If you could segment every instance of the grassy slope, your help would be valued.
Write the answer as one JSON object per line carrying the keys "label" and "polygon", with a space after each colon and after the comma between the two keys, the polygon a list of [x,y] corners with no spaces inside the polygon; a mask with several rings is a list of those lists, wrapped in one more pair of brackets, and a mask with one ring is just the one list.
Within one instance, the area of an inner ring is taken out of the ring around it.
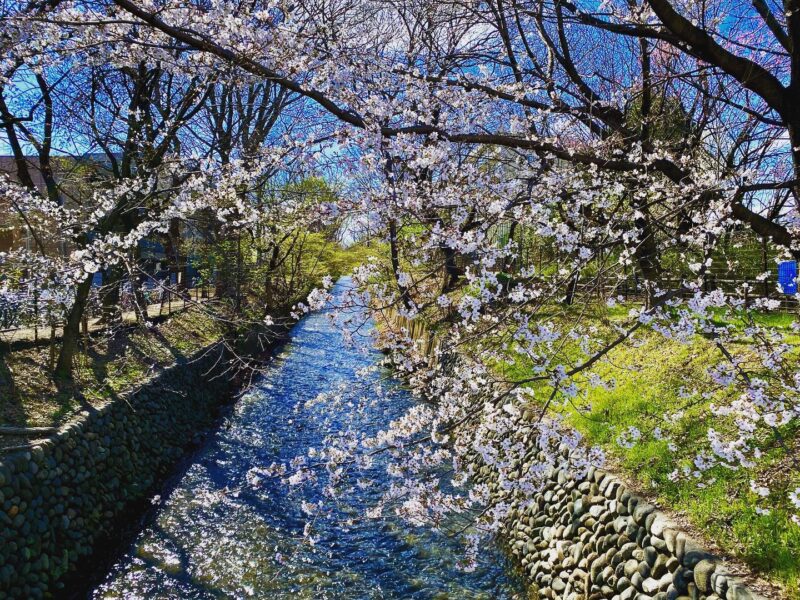
{"label": "grassy slope", "polygon": [[[66,386],[55,381],[50,372],[50,350],[48,345],[0,353],[0,425],[49,426],[60,424],[83,407],[101,405],[121,392],[136,387],[156,371],[172,364],[180,357],[188,357],[219,340],[226,331],[225,325],[199,309],[191,309],[175,315],[151,328],[127,327],[112,337],[97,335],[91,337],[88,350],[81,352],[77,359],[73,382]],[[309,291],[327,274],[336,278],[348,272],[380,249],[380,245],[367,246],[358,244],[346,249],[318,234],[308,235],[306,251],[308,259],[303,262],[304,275]],[[0,438],[0,443],[19,443],[20,438]]]}
{"label": "grassy slope", "polygon": [[[715,363],[716,355],[709,347],[694,350],[690,347],[664,341],[650,334],[645,344],[636,349],[626,348],[615,351],[611,359],[616,364],[638,365],[636,371],[604,365],[598,369],[614,376],[619,384],[614,390],[597,389],[591,390],[592,414],[585,416],[570,410],[569,419],[590,441],[604,446],[626,471],[646,487],[651,487],[663,503],[685,513],[686,517],[724,548],[754,567],[786,583],[797,596],[800,573],[800,527],[791,522],[786,490],[798,480],[786,468],[785,454],[781,449],[773,448],[764,468],[755,470],[716,468],[698,480],[670,481],[669,474],[676,468],[676,462],[686,464],[697,448],[704,444],[710,419],[709,401],[697,398],[681,399],[675,391],[703,379],[704,369]],[[659,423],[679,449],[674,453],[669,450],[667,442],[651,436],[629,449],[620,447],[615,441],[619,431],[635,426],[647,431],[658,425],[663,414],[673,412],[678,405],[684,407],[685,415],[673,424]],[[781,506],[769,515],[756,514],[757,497],[750,489],[750,480],[768,485],[775,495],[771,500]]]}
{"label": "grassy slope", "polygon": [[49,367],[50,355],[48,346],[33,347],[0,354],[0,424],[35,426],[57,425],[84,406],[99,406],[116,395],[141,383],[156,371],[172,364],[180,357],[188,357],[221,338],[223,327],[200,310],[189,309],[149,329],[131,327],[119,332],[114,337],[102,336],[92,337],[88,348],[77,357],[73,383],[58,385],[51,375]]}
{"label": "grassy slope", "polygon": [[[706,370],[720,361],[718,350],[699,337],[690,346],[667,340],[657,333],[645,331],[637,345],[623,345],[613,350],[605,361],[595,366],[594,373],[617,381],[613,388],[583,386],[578,397],[560,408],[566,420],[587,437],[587,443],[603,446],[615,466],[667,507],[681,514],[722,548],[772,579],[784,585],[790,597],[800,598],[800,527],[792,522],[787,492],[800,484],[800,474],[793,469],[785,451],[772,442],[764,464],[755,470],[715,468],[698,479],[672,481],[668,476],[678,467],[689,465],[698,450],[706,445],[708,426],[724,427],[709,411],[710,404],[723,399],[725,393],[702,383],[708,380]],[[751,479],[774,490],[768,505],[777,507],[768,515],[757,514],[758,497],[749,489]],[[642,440],[630,449],[617,444],[618,435],[632,426],[642,430]],[[627,310],[619,307],[594,316],[607,324],[622,319]],[[507,376],[517,377],[531,374],[526,364],[499,365]],[[777,314],[762,317],[770,325],[786,329],[794,316]],[[796,431],[784,432],[796,453],[800,440]],[[670,450],[666,439],[657,439],[653,432],[656,427],[678,447],[675,452]],[[663,416],[681,412],[682,416],[670,424]],[[537,392],[537,398],[545,399],[550,391],[543,386]],[[681,397],[681,388],[698,392],[687,398]]]}

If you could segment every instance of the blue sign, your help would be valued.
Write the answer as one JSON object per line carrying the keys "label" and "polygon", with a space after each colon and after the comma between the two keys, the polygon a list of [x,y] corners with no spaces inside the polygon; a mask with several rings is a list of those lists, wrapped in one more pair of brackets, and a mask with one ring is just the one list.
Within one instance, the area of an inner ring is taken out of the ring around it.
{"label": "blue sign", "polygon": [[785,261],[778,264],[778,282],[783,293],[793,295],[797,293],[797,278],[798,274],[796,261]]}

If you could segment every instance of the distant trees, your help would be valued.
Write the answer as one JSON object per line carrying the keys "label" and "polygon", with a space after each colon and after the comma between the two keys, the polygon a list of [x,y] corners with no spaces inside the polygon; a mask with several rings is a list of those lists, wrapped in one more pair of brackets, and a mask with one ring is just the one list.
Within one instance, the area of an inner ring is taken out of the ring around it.
{"label": "distant trees", "polygon": [[[95,60],[93,47],[28,54],[14,49],[15,43],[33,32],[23,33],[25,16],[34,28],[45,7],[10,7],[3,38],[9,59],[0,86],[0,124],[14,160],[13,179],[3,181],[3,194],[35,242],[33,248],[15,248],[3,258],[3,274],[10,274],[16,264],[22,268],[16,284],[4,276],[5,286],[22,285],[64,291],[48,297],[60,299],[64,331],[54,371],[57,377],[69,380],[96,272],[104,272],[100,296],[104,320],[111,326],[119,320],[121,286],[129,284],[136,298],[134,304],[141,322],[147,320],[144,286],[155,284],[140,255],[142,239],[163,242],[168,271],[179,281],[177,292],[187,285],[189,236],[205,236],[223,247],[224,235],[253,220],[253,201],[272,177],[292,161],[292,149],[278,136],[268,137],[291,98],[279,84],[238,82],[231,78],[221,83],[217,73],[201,69],[194,72],[173,68],[188,58],[177,42],[165,40],[155,55],[141,54],[130,60]],[[218,281],[236,270],[225,263],[219,271]],[[112,42],[106,48],[111,54],[125,48]],[[264,224],[272,216],[260,211],[258,217]],[[35,153],[35,166],[28,157],[32,149]]]}

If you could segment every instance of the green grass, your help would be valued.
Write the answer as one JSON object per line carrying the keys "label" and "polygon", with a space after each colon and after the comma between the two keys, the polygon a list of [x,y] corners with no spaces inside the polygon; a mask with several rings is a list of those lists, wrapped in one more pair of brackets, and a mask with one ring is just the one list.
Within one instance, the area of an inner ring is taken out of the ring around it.
{"label": "green grass", "polygon": [[[685,466],[693,470],[692,461],[697,452],[708,446],[707,431],[712,424],[720,432],[731,431],[730,425],[712,414],[709,405],[729,400],[730,391],[711,388],[706,371],[722,359],[710,341],[697,336],[690,345],[668,340],[656,332],[644,331],[636,344],[626,344],[616,348],[593,368],[594,373],[616,383],[612,388],[594,387],[585,382],[578,396],[557,406],[566,421],[582,433],[589,444],[598,445],[605,450],[613,465],[666,507],[682,514],[720,547],[783,586],[790,598],[800,598],[800,526],[790,521],[793,513],[787,493],[800,485],[800,474],[794,469],[786,451],[765,433],[766,455],[755,469],[715,467],[697,479],[690,477],[672,481],[670,473]],[[625,321],[630,306],[592,307],[591,323],[606,329],[609,323]],[[522,378],[531,375],[530,366],[518,359],[495,366],[507,378]],[[779,314],[757,315],[757,322],[789,332],[794,315]],[[642,432],[642,439],[630,449],[618,444],[618,435],[634,426]],[[576,308],[559,309],[547,319],[566,328],[575,316]],[[761,503],[750,488],[751,479],[772,489],[772,495]],[[796,454],[800,439],[796,430],[783,430],[783,434]],[[546,385],[535,387],[537,402],[544,402],[552,389]],[[724,322],[738,328],[744,325],[740,317],[726,317]],[[576,348],[567,346],[561,358],[577,356]],[[670,451],[669,442],[654,435],[656,427],[677,449]],[[757,514],[758,505],[771,507],[770,515]],[[698,392],[687,398],[681,396],[681,388]],[[680,417],[670,422],[664,416],[678,413]]]}
{"label": "green grass", "polygon": [[[709,409],[710,401],[723,399],[721,393],[712,393],[710,397],[681,398],[677,392],[685,383],[702,381],[705,369],[717,361],[711,346],[699,342],[690,346],[666,342],[656,334],[650,334],[645,344],[638,348],[626,347],[612,353],[611,362],[617,365],[634,365],[633,370],[603,365],[598,368],[599,374],[615,377],[617,385],[613,390],[595,388],[587,392],[592,410],[587,414],[573,409],[566,411],[569,422],[587,436],[587,441],[603,446],[616,462],[645,488],[653,491],[663,503],[686,514],[687,518],[721,546],[754,567],[783,582],[795,597],[799,596],[798,583],[800,576],[800,528],[792,521],[786,492],[800,484],[800,475],[787,468],[786,452],[775,446],[758,468],[733,470],[721,467],[715,468],[698,479],[672,481],[668,475],[681,466],[692,467],[691,460],[697,451],[706,445],[708,426],[713,423],[720,430],[724,425],[715,421]],[[766,484],[774,491],[767,504],[774,507],[770,515],[758,515],[755,509],[759,499],[750,490],[751,479]],[[646,438],[629,449],[617,444],[617,435],[631,427],[638,427]],[[651,433],[659,426],[677,448],[675,452],[669,450],[667,441],[655,439]],[[664,423],[663,415],[683,410],[683,417],[670,424]]]}
{"label": "green grass", "polygon": [[385,245],[380,242],[372,241],[371,243],[361,242],[345,247],[318,234],[309,234],[307,243],[309,255],[318,257],[318,261],[308,261],[308,275],[321,277],[328,274],[335,280],[340,276],[347,275],[356,267],[366,263],[373,257],[380,257],[388,254]]}

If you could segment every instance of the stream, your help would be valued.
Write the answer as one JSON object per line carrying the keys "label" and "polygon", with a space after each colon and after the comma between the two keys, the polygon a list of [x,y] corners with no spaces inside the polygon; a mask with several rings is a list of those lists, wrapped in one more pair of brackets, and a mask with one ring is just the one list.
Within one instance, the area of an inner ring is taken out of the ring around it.
{"label": "stream", "polygon": [[[308,448],[320,446],[321,440],[359,419],[358,427],[376,432],[416,401],[385,369],[373,369],[366,382],[356,372],[379,364],[383,356],[368,343],[348,344],[324,310],[307,316],[293,327],[289,341],[278,350],[271,365],[239,401],[222,426],[195,455],[180,479],[161,497],[153,498],[155,508],[124,555],[117,560],[102,584],[90,593],[90,598],[281,598],[381,599],[388,598],[435,599],[508,599],[524,597],[522,586],[501,549],[487,542],[474,571],[466,572],[457,565],[463,557],[463,542],[453,535],[412,526],[389,513],[377,520],[364,517],[391,481],[380,458],[369,470],[367,484],[356,486],[340,501],[336,501],[329,517],[313,520],[313,544],[302,536],[309,516],[302,511],[300,500],[316,493],[321,499],[321,490],[297,492],[271,477],[258,477],[259,469],[307,453]],[[355,413],[344,410],[316,417],[325,407],[305,405],[319,393],[345,386],[355,402],[367,402],[368,410]],[[340,298],[349,281],[341,279],[333,289],[334,298]],[[369,389],[383,388],[380,401],[369,402]]]}

